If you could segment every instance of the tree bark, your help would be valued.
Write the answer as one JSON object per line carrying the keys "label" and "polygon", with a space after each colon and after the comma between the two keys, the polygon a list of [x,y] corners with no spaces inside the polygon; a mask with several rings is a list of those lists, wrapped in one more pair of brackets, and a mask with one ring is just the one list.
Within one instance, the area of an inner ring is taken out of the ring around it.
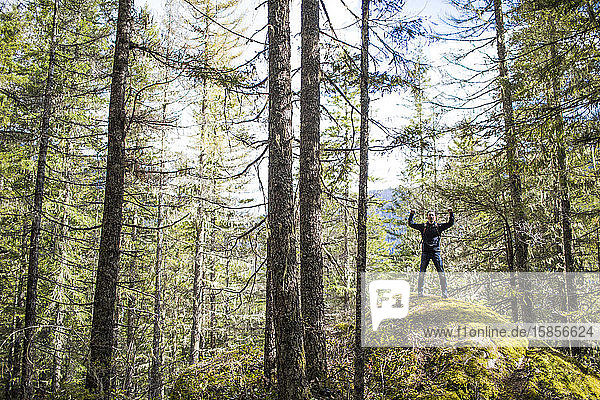
{"label": "tree bark", "polygon": [[306,377],[310,386],[316,389],[324,384],[327,376],[326,347],[324,328],[323,269],[322,242],[320,142],[320,63],[319,40],[319,0],[302,0],[301,88],[300,167],[299,188],[301,278],[301,302],[305,333],[304,340],[306,355]]}
{"label": "tree bark", "polygon": [[[521,178],[519,174],[517,142],[514,124],[514,116],[512,100],[512,93],[506,61],[505,33],[501,0],[494,0],[499,75],[504,122],[504,134],[506,145],[506,159],[509,181],[509,187],[511,196],[512,220],[514,244],[514,263],[517,274],[528,271],[527,259],[528,247],[524,230],[526,219],[523,206]],[[527,279],[518,278],[519,284],[524,293],[521,307],[524,320],[530,322],[534,321],[533,301],[529,293]]]}
{"label": "tree bark", "polygon": [[277,379],[278,395],[280,400],[304,400],[309,398],[305,376],[305,362],[300,297],[300,272],[296,257],[296,248],[294,236],[294,213],[292,171],[292,120],[290,48],[289,0],[268,0],[269,51],[269,140],[268,217],[269,239],[267,262],[273,276],[273,299],[277,368]]}
{"label": "tree bark", "polygon": [[368,91],[369,85],[369,62],[368,58],[369,52],[369,0],[362,0],[361,46],[360,83],[361,114],[360,129],[359,189],[358,198],[357,233],[356,303],[355,314],[355,339],[354,350],[355,354],[354,365],[354,400],[364,400],[365,384],[364,376],[365,360],[365,352],[361,345],[362,325],[361,319],[363,288],[363,275],[366,271],[367,255],[367,189],[368,177],[369,113],[369,95]]}
{"label": "tree bark", "polygon": [[33,372],[33,340],[35,331],[37,302],[37,285],[39,274],[38,267],[43,200],[45,187],[45,173],[49,140],[50,121],[52,110],[52,91],[54,76],[55,43],[57,14],[59,3],[55,0],[53,12],[49,52],[48,68],[43,100],[43,106],[35,187],[28,264],[24,327],[23,351],[21,373],[21,399],[26,400],[33,398],[32,376]]}
{"label": "tree bark", "polygon": [[126,119],[125,101],[126,81],[128,71],[130,40],[132,0],[119,0],[116,40],[109,107],[108,140],[108,151],[102,229],[100,242],[90,342],[90,363],[87,370],[86,387],[108,399],[110,397],[115,318],[115,308],[120,256],[120,240],[122,225],[122,211],[124,191]]}

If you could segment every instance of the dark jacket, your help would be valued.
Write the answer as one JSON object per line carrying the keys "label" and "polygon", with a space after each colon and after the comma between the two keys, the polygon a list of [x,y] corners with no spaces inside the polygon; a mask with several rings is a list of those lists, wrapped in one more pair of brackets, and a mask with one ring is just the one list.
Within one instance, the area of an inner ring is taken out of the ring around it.
{"label": "dark jacket", "polygon": [[417,224],[413,222],[414,213],[410,213],[408,223],[409,227],[416,229],[421,233],[422,239],[422,251],[428,253],[439,252],[440,236],[442,232],[451,227],[454,223],[454,214],[450,213],[449,221],[445,223],[439,224],[435,221],[434,224],[424,223]]}

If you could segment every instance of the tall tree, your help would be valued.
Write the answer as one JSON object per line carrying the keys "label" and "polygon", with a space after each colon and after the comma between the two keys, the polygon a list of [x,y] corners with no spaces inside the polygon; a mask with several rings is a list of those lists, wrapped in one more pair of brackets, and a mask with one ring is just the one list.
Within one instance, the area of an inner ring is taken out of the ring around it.
{"label": "tall tree", "polygon": [[57,15],[59,4],[56,0],[53,7],[47,74],[43,100],[42,116],[35,187],[29,253],[25,309],[23,351],[21,374],[21,399],[29,399],[33,397],[32,375],[33,371],[33,340],[36,322],[36,311],[38,299],[38,289],[37,285],[39,271],[40,239],[46,168],[46,163],[49,144],[50,126],[50,120],[52,112],[52,95],[54,76],[54,62],[55,56]]}
{"label": "tall tree", "polygon": [[557,182],[558,186],[559,209],[562,238],[562,253],[564,269],[567,273],[565,277],[566,293],[566,310],[571,311],[577,311],[577,301],[576,288],[573,275],[568,273],[575,271],[575,261],[573,253],[573,234],[571,205],[569,191],[569,173],[567,164],[566,141],[565,128],[560,89],[559,75],[557,72],[564,70],[561,66],[556,44],[557,36],[555,24],[551,16],[548,20],[548,38],[550,42],[550,65],[558,67],[553,71],[549,72],[550,87],[548,96],[548,106],[554,110],[551,123],[554,143],[556,147],[555,163],[558,174]]}
{"label": "tall tree", "polygon": [[130,45],[132,0],[119,0],[117,24],[108,119],[108,150],[102,228],[100,241],[94,300],[90,344],[90,363],[87,370],[86,387],[108,399],[111,391],[111,369],[113,353],[115,318],[115,308],[120,258],[120,240],[122,224],[125,166],[125,142],[127,123],[125,104],[126,81],[128,70]]}
{"label": "tall tree", "polygon": [[273,312],[275,331],[278,397],[282,400],[308,399],[308,393],[305,376],[305,362],[302,319],[300,305],[300,272],[296,257],[296,246],[294,238],[294,212],[292,166],[292,103],[290,58],[291,54],[289,16],[290,7],[289,0],[268,0],[269,46],[269,152],[268,201],[268,224],[269,230],[267,264],[273,275]]}
{"label": "tall tree", "polygon": [[[496,27],[496,43],[498,59],[499,76],[504,123],[505,150],[511,202],[512,230],[507,232],[508,252],[509,269],[513,271],[524,272],[528,270],[527,261],[528,245],[525,230],[526,219],[523,204],[521,178],[519,171],[519,160],[512,99],[512,91],[508,71],[506,56],[505,33],[502,5],[502,0],[493,0],[494,12]],[[521,310],[524,321],[533,321],[533,302],[525,286],[525,294],[522,298]],[[519,280],[520,285],[528,285],[523,280]],[[516,311],[512,310],[514,316]]]}
{"label": "tall tree", "polygon": [[361,114],[360,127],[359,187],[358,200],[357,229],[356,285],[355,334],[354,385],[354,400],[364,400],[365,380],[364,382],[365,352],[362,346],[362,317],[363,275],[366,271],[367,257],[367,185],[368,179],[369,111],[369,6],[369,0],[362,0],[361,27],[361,51],[360,74],[360,110]]}
{"label": "tall tree", "polygon": [[304,323],[304,342],[306,353],[306,376],[310,386],[317,387],[323,385],[327,375],[326,346],[324,327],[323,270],[322,238],[321,195],[320,136],[320,63],[319,40],[319,0],[303,0],[301,13],[302,17],[301,71],[300,162],[299,190],[301,281],[302,314]]}

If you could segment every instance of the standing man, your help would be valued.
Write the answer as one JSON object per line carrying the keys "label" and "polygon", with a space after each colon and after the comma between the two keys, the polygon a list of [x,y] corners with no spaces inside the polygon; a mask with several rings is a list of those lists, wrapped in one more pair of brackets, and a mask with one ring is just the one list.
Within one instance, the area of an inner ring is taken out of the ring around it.
{"label": "standing man", "polygon": [[430,260],[433,260],[434,265],[438,273],[442,292],[442,298],[448,298],[447,283],[440,252],[440,236],[442,232],[451,227],[454,223],[454,215],[452,209],[448,208],[449,217],[449,221],[442,224],[436,223],[436,213],[432,211],[427,212],[427,222],[418,224],[414,223],[413,218],[415,214],[415,209],[411,210],[408,222],[409,227],[416,229],[421,233],[422,241],[422,248],[420,268],[418,282],[418,297],[423,296],[423,284],[425,272]]}

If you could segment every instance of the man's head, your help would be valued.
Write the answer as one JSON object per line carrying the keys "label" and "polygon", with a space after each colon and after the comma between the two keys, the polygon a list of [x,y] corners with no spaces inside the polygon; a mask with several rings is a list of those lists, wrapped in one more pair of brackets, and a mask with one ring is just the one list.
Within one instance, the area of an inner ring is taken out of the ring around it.
{"label": "man's head", "polygon": [[427,212],[427,219],[428,223],[432,224],[434,223],[436,219],[436,215],[435,211],[431,210]]}

